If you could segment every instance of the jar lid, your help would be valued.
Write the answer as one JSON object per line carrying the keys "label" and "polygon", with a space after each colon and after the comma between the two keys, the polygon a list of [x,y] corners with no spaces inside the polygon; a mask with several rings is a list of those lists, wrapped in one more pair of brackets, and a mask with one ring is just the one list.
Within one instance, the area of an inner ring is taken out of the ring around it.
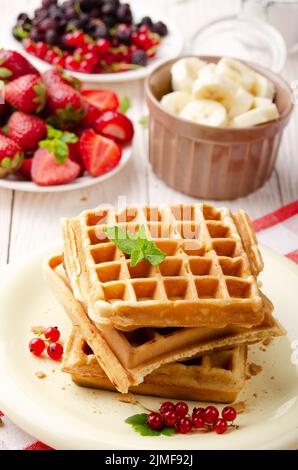
{"label": "jar lid", "polygon": [[201,55],[213,55],[228,56],[254,62],[270,69],[275,72],[279,73],[283,69],[287,56],[287,52],[285,42],[278,30],[277,30],[267,22],[241,15],[238,16],[234,15],[219,18],[202,27],[191,39],[191,48],[193,53]]}

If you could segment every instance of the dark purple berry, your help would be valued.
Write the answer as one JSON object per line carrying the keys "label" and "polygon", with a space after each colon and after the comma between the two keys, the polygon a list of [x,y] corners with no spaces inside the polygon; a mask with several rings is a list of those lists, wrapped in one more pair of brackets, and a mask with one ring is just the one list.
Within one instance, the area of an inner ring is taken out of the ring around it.
{"label": "dark purple berry", "polygon": [[143,17],[139,24],[139,26],[145,25],[149,27],[150,28],[151,28],[153,24],[152,19],[148,16],[144,16],[146,17]]}
{"label": "dark purple berry", "polygon": [[138,50],[134,52],[131,57],[131,63],[136,65],[145,66],[147,63],[147,56],[145,52],[141,50]]}
{"label": "dark purple berry", "polygon": [[131,10],[129,4],[121,4],[117,9],[117,17],[118,21],[124,23],[128,23],[128,24],[132,23],[132,19],[133,19]]}
{"label": "dark purple berry", "polygon": [[45,33],[45,42],[51,45],[53,45],[57,44],[58,40],[58,36],[55,30],[51,29]]}
{"label": "dark purple berry", "polygon": [[152,28],[151,26],[152,31],[158,34],[162,37],[166,36],[168,33],[168,29],[164,22],[159,21],[159,22],[153,24]]}

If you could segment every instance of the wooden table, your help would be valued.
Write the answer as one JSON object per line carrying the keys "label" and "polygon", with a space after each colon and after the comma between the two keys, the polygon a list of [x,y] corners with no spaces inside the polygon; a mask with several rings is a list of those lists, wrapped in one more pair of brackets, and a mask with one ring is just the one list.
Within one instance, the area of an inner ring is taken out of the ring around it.
{"label": "wooden table", "polygon": [[[113,178],[101,184],[88,189],[48,195],[0,190],[0,267],[33,254],[59,236],[59,219],[63,216],[70,216],[102,203],[117,204],[119,195],[126,199],[126,203],[150,203],[185,202],[194,200],[169,188],[153,174],[148,163],[147,132],[137,123],[139,118],[148,112],[144,103],[143,82],[133,82],[111,87],[123,95],[129,95],[133,101],[136,132],[133,157],[125,169]],[[276,167],[270,180],[265,186],[250,196],[227,203],[231,208],[244,207],[252,217],[258,217],[298,198],[298,161],[297,148],[298,110],[296,105],[292,119],[285,132]],[[197,28],[214,17],[224,14],[236,13],[239,4],[237,0],[212,1],[208,0],[149,0],[136,0],[139,2],[143,1],[145,11],[157,18],[165,12],[176,21],[186,38],[191,36]],[[1,24],[14,13],[25,9],[25,4],[32,5],[39,3],[34,0],[22,1],[1,0]],[[283,75],[290,82],[298,78],[298,59],[297,55],[288,59]],[[1,35],[0,46],[7,47],[9,40]]]}

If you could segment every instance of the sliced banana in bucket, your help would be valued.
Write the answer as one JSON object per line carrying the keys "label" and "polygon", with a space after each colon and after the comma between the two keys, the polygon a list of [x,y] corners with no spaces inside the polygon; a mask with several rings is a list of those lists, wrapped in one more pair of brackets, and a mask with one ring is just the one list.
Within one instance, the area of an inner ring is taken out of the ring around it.
{"label": "sliced banana in bucket", "polygon": [[274,84],[266,77],[255,71],[248,65],[235,59],[224,57],[217,63],[207,63],[195,57],[186,57],[176,61],[172,67],[171,74],[172,92],[162,96],[161,103],[164,107],[181,118],[204,125],[222,127],[251,127],[278,119],[279,113],[277,106],[273,103],[275,92]]}

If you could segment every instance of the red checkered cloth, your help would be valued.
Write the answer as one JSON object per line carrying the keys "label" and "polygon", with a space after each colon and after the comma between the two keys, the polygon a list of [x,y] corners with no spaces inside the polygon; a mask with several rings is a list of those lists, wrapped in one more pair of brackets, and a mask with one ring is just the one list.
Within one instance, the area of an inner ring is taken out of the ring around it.
{"label": "red checkered cloth", "polygon": [[[298,263],[298,199],[297,201],[287,205],[274,212],[254,221],[253,225],[258,235],[259,242],[271,248],[280,254],[284,255]],[[0,450],[51,450],[51,448],[29,435],[25,433],[16,426],[6,417],[0,412],[0,416],[4,424],[0,429]]]}

